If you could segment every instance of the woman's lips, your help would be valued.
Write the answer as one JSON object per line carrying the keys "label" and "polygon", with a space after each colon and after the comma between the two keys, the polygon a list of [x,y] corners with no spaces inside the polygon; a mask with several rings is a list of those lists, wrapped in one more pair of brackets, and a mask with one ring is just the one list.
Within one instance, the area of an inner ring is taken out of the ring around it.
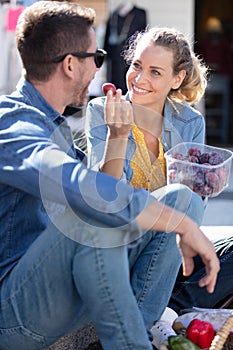
{"label": "woman's lips", "polygon": [[146,89],[139,88],[134,85],[132,85],[132,89],[134,93],[141,95],[144,95],[150,93],[150,91],[148,90],[144,90]]}

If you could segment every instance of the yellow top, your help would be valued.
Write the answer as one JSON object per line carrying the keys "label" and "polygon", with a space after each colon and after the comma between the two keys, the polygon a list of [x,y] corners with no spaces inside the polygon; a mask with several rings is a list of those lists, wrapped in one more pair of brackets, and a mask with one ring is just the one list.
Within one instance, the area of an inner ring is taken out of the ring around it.
{"label": "yellow top", "polygon": [[132,132],[136,142],[136,150],[131,160],[130,164],[133,171],[133,176],[130,184],[138,189],[142,187],[147,190],[151,192],[165,185],[166,185],[166,164],[164,156],[164,152],[162,144],[161,139],[159,139],[159,155],[152,165],[149,154],[144,138],[144,135],[139,129],[136,125],[133,125]]}

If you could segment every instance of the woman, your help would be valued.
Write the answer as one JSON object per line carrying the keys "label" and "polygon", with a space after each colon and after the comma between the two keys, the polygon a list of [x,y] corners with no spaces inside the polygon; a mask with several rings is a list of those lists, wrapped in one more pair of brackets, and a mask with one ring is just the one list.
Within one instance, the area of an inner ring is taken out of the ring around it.
{"label": "woman", "polygon": [[[183,34],[173,29],[165,28],[152,28],[138,34],[131,38],[127,49],[124,54],[126,60],[130,65],[126,77],[128,92],[123,98],[119,89],[114,98],[112,92],[108,92],[107,97],[101,97],[90,101],[88,106],[86,127],[87,135],[89,166],[96,167],[100,170],[127,181],[135,187],[143,187],[153,192],[156,197],[160,198],[161,193],[165,192],[169,194],[170,186],[166,187],[166,173],[164,157],[164,152],[182,141],[204,143],[205,133],[205,127],[204,118],[192,105],[199,102],[205,91],[207,68],[197,56],[193,53],[187,40]],[[212,308],[220,306],[227,297],[233,293],[233,281],[230,277],[233,263],[232,240],[221,239],[214,243],[220,259],[221,269],[215,291],[211,295],[198,286],[198,280],[205,272],[197,257],[195,272],[189,277],[184,277],[182,271],[179,272],[168,306],[178,313],[183,309],[195,306]],[[161,320],[155,323],[152,329],[154,338],[153,343],[158,347],[173,331],[170,325],[176,314],[167,308]],[[177,257],[175,249],[176,243],[170,239],[167,243],[167,254],[166,259],[170,259],[172,265],[176,266],[178,273],[180,261]],[[200,226],[202,219],[202,209],[201,205],[191,209],[190,213]],[[141,295],[145,296],[149,289],[135,287],[135,295],[138,303],[144,306],[140,298]],[[153,266],[153,257],[160,254],[158,249],[154,248],[145,263],[145,268]],[[120,112],[119,105],[123,99],[127,99],[133,108],[127,108],[123,116]],[[157,306],[156,302],[149,307],[151,314]],[[133,281],[136,286],[141,284],[137,281]],[[164,240],[157,232],[158,239]]]}
{"label": "woman", "polygon": [[104,102],[106,101],[105,109],[110,109],[114,99],[111,94],[105,98],[97,98],[89,103],[87,114],[87,128],[89,163],[91,167],[98,165],[100,170],[108,173],[118,178],[124,178],[135,187],[143,187],[152,191],[166,184],[165,160],[163,156],[164,152],[178,143],[186,141],[204,143],[205,131],[204,117],[191,105],[200,100],[205,91],[207,69],[192,51],[188,42],[184,35],[173,29],[163,28],[152,28],[138,34],[130,39],[128,48],[123,55],[130,66],[126,76],[128,94],[123,98],[119,89],[114,100],[119,103],[124,98],[132,103],[133,109],[133,115],[129,113],[123,116],[116,112],[113,116],[108,112],[104,120]]}
{"label": "woman", "polygon": [[[183,141],[204,143],[205,131],[204,117],[192,105],[200,100],[205,91],[207,69],[192,51],[188,42],[183,34],[173,29],[165,28],[152,28],[135,35],[130,39],[128,48],[124,53],[125,60],[130,66],[126,76],[128,92],[124,98],[119,88],[114,98],[112,91],[108,92],[106,97],[101,97],[90,101],[87,110],[87,121],[86,125],[89,165],[118,178],[122,178],[136,188],[142,187],[154,193],[157,198],[162,200],[166,197],[169,204],[169,193],[173,191],[172,186],[166,186],[166,170],[164,152],[170,148]],[[137,301],[141,308],[146,324],[147,318],[147,312],[153,314],[153,309],[159,306],[159,300],[155,301],[154,305],[146,305],[146,297],[159,281],[151,280],[151,272],[164,266],[156,264],[156,259],[161,253],[161,246],[163,246],[164,259],[170,259],[175,276],[177,275],[181,261],[175,240],[167,235],[156,233],[157,243],[145,252],[145,263],[142,268],[147,269],[148,275],[147,281],[143,281],[143,286],[140,280],[140,276],[132,283]],[[203,201],[199,198],[199,203],[192,206],[191,198],[189,204],[189,213],[199,226],[203,216],[204,208]],[[121,113],[121,105],[124,100],[129,101],[125,109],[125,113]],[[129,248],[130,259],[136,259]],[[168,290],[174,285],[167,281]],[[160,346],[160,336],[158,341],[154,341],[155,345]],[[168,272],[164,271],[165,279]],[[158,329],[154,325],[153,329]]]}

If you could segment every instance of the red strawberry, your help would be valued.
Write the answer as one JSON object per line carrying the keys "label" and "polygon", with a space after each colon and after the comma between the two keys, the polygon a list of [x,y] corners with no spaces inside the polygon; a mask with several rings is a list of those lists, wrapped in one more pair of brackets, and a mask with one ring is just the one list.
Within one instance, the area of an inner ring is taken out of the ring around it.
{"label": "red strawberry", "polygon": [[110,83],[104,83],[102,86],[102,90],[105,95],[106,95],[109,90],[112,90],[114,96],[116,93],[116,88],[114,84]]}

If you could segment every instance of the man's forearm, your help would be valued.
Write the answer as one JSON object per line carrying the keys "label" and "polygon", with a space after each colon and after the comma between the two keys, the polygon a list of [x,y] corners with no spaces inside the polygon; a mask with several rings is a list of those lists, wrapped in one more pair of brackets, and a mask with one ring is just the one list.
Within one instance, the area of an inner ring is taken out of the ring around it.
{"label": "man's forearm", "polygon": [[196,225],[188,216],[183,213],[169,207],[162,203],[163,202],[154,201],[139,214],[136,219],[140,227],[145,230],[151,229],[156,231],[175,232],[180,234],[184,233],[186,229],[189,224]]}

